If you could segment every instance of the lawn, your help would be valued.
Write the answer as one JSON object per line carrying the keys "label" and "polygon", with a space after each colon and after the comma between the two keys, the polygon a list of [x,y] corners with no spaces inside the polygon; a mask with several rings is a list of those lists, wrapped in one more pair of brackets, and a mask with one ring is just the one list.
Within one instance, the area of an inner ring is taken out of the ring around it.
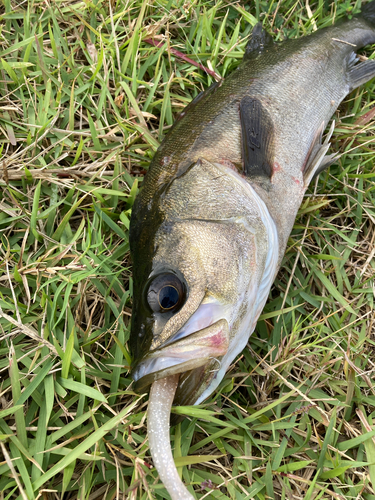
{"label": "lawn", "polygon": [[[156,0],[31,0],[20,2],[3,0],[0,9],[0,391],[0,500],[169,499],[150,458],[146,430],[147,394],[135,394],[129,372],[131,357],[128,348],[132,299],[131,259],[129,253],[128,228],[133,201],[155,151],[180,111],[216,78],[224,78],[240,64],[251,29],[259,19],[276,40],[304,36],[360,9],[361,2],[312,0],[304,2],[294,0],[253,2]],[[332,149],[342,156],[312,184],[299,211],[282,266],[253,336],[215,393],[201,407],[176,407],[175,411],[186,416],[170,433],[174,455],[184,482],[197,499],[332,499],[375,500],[375,283],[375,121],[375,82],[370,82],[351,93],[336,112]],[[211,71],[207,72],[175,54],[176,50]],[[362,56],[374,58],[372,46],[361,52]]]}

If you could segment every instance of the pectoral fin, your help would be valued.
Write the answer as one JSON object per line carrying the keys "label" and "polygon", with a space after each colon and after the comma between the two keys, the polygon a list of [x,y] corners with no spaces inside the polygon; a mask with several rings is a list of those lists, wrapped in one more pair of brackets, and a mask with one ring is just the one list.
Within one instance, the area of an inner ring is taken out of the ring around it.
{"label": "pectoral fin", "polygon": [[273,140],[274,138],[274,126],[270,114],[258,98],[246,96],[240,101],[240,114],[242,133],[242,152],[244,173],[248,176],[262,176],[270,178],[272,174],[272,169],[274,154]]}

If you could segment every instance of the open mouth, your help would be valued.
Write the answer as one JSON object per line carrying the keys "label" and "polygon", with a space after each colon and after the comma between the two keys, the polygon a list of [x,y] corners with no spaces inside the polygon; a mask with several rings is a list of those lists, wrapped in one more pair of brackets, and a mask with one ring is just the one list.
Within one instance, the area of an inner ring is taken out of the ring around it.
{"label": "open mouth", "polygon": [[215,364],[219,364],[219,358],[227,353],[229,346],[229,328],[228,323],[225,319],[221,319],[215,323],[184,338],[171,343],[146,355],[134,368],[132,374],[135,381],[135,390],[143,391],[156,380],[179,373],[185,373],[180,379],[179,388],[176,395],[177,404],[194,404],[193,400],[202,384],[206,386],[209,379],[215,374],[211,371]]}

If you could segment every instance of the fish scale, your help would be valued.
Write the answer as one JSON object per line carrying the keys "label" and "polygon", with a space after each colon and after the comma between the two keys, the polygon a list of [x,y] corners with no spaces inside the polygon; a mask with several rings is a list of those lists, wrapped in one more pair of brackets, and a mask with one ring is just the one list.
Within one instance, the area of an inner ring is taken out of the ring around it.
{"label": "fish scale", "polygon": [[[158,446],[158,435],[164,435],[171,404],[196,404],[205,400],[218,386],[230,364],[245,346],[255,326],[281,262],[298,209],[311,179],[335,159],[327,154],[332,127],[322,142],[323,132],[340,103],[350,91],[365,83],[375,76],[375,61],[358,62],[355,50],[375,41],[375,2],[369,2],[356,16],[302,38],[275,43],[259,24],[255,26],[242,63],[226,80],[213,85],[191,103],[181,114],[157,151],[146,176],[143,187],[134,204],[130,228],[130,244],[134,267],[134,301],[130,342],[133,358],[133,375],[136,389],[144,391],[152,384],[152,394],[169,394],[168,408],[157,404],[156,395],[150,397],[150,429],[158,470],[173,500],[188,495],[181,482],[171,486],[169,478],[174,466],[171,457],[163,463]],[[157,408],[158,417],[153,419],[152,408]]]}

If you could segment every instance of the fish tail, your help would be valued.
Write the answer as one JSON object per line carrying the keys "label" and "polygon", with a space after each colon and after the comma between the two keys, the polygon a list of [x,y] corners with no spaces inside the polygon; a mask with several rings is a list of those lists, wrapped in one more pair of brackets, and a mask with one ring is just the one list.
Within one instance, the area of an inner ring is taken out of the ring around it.
{"label": "fish tail", "polygon": [[[375,0],[372,0],[363,6],[360,13],[354,17],[360,22],[361,28],[362,29],[358,30],[358,24],[356,25],[357,29],[347,31],[346,41],[352,43],[356,46],[355,51],[367,45],[375,43]],[[364,84],[375,77],[375,60],[368,60],[359,63],[354,51],[349,55],[348,62],[348,71],[347,75],[350,91]],[[347,26],[349,27],[350,20]]]}
{"label": "fish tail", "polygon": [[373,24],[375,24],[375,0],[373,0],[368,3],[362,7],[361,11],[361,15],[368,21]]}

